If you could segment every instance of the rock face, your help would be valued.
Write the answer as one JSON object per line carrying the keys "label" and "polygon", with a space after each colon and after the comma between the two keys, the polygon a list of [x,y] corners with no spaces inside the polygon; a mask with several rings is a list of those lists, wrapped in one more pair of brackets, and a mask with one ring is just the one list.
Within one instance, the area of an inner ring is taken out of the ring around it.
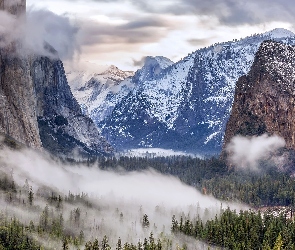
{"label": "rock face", "polygon": [[[13,41],[7,46],[0,48],[0,134],[7,138],[12,138],[28,146],[39,149],[43,148],[57,156],[73,157],[75,152],[78,156],[101,155],[111,154],[113,149],[99,133],[92,120],[83,114],[77,101],[74,99],[67,81],[63,66],[61,61],[53,58],[58,58],[57,52],[48,44],[44,43],[45,48],[51,56],[50,58],[46,57],[39,57],[35,55],[27,56],[22,55],[22,46],[21,41]],[[0,10],[4,10],[18,18],[22,18],[26,10],[26,0],[0,0]]]}
{"label": "rock face", "polygon": [[83,114],[79,105],[73,96],[67,81],[62,62],[56,58],[56,60],[45,57],[37,57],[32,63],[31,73],[36,93],[37,106],[36,111],[42,143],[44,148],[56,155],[72,155],[75,151],[81,155],[96,155],[111,154],[113,149],[107,141],[101,136],[92,120]]}
{"label": "rock face", "polygon": [[[36,117],[36,104],[34,84],[30,75],[31,65],[31,57],[21,57],[14,53],[16,44],[12,44],[4,48],[0,48],[0,132],[10,136],[19,141],[34,148],[41,148],[42,144],[40,139],[38,125]],[[0,10],[5,10],[12,14],[19,15],[25,12],[26,1],[24,0],[14,2],[7,0],[0,0]]]}
{"label": "rock face", "polygon": [[234,101],[230,118],[227,124],[224,141],[226,146],[233,136],[238,135],[248,136],[259,135],[266,133],[278,135],[285,139],[287,148],[295,149],[295,47],[288,45],[272,41],[264,41],[261,45],[257,53],[253,64],[249,73],[238,80],[236,87]]}
{"label": "rock face", "polygon": [[111,154],[113,149],[105,139],[101,136],[92,120],[83,114],[79,105],[73,96],[67,81],[62,62],[57,59],[50,59],[46,57],[24,57],[16,54],[8,48],[0,49],[0,132],[10,136],[16,140],[24,144],[34,148],[43,148],[56,155],[63,156],[73,156],[73,152],[83,156],[96,155],[102,155]]}
{"label": "rock face", "polygon": [[7,49],[1,49],[0,52],[0,132],[4,133],[25,144],[34,148],[41,148],[42,144],[40,139],[36,111],[36,103],[34,83],[30,75],[31,69],[31,58],[27,57],[20,57],[12,53]]}

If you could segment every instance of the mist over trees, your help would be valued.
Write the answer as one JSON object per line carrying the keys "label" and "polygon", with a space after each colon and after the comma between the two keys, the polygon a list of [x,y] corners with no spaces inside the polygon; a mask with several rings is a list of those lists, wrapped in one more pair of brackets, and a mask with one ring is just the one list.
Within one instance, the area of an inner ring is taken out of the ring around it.
{"label": "mist over trees", "polygon": [[[253,172],[227,166],[220,158],[201,159],[183,156],[144,158],[129,157],[111,158],[99,158],[82,162],[38,158],[37,154],[25,151],[25,156],[17,150],[6,154],[0,158],[0,201],[1,205],[0,222],[0,249],[57,249],[170,249],[215,249],[294,249],[295,235],[293,218],[295,181],[288,171],[281,171],[270,161],[260,161],[261,172]],[[147,196],[140,184],[144,175],[149,176],[143,189],[153,189],[157,182],[164,182],[163,185],[167,185],[170,178],[172,185],[177,186],[180,179],[185,188],[182,195],[186,195],[191,190],[199,190],[203,195],[199,203],[187,209],[177,207],[182,205],[181,193],[176,193],[170,208],[162,204],[156,205],[158,196],[174,194],[175,189],[168,185],[169,189]],[[118,200],[112,192],[105,193],[105,197],[98,195],[111,187],[105,182],[100,185],[90,186],[101,180],[114,178],[117,185],[128,185],[131,179],[138,179],[137,186],[131,187],[143,195],[141,200],[130,203],[126,197]],[[222,201],[212,200],[215,207],[211,209],[207,202],[214,197]],[[82,189],[84,184],[90,184],[87,193]],[[25,179],[25,171],[30,171],[35,167],[35,173],[29,173]],[[9,159],[12,155],[16,165],[10,165]],[[237,209],[228,201],[242,205]],[[34,166],[28,166],[26,162],[23,167],[17,168],[26,161]],[[79,178],[84,175],[86,179],[82,183]],[[43,182],[43,178],[50,178],[50,182]],[[59,183],[59,176],[61,176],[64,183]],[[69,190],[61,190],[62,186]],[[44,177],[39,176],[44,171]],[[76,186],[81,189],[71,189]],[[100,175],[104,176],[96,179]]]}

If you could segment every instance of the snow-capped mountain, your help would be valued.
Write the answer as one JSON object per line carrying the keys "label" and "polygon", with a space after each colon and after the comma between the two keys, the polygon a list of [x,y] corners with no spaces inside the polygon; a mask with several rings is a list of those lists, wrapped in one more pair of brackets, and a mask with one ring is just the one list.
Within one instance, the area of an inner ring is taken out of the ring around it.
{"label": "snow-capped mountain", "polygon": [[[110,111],[104,113],[101,109],[88,113],[101,130],[103,135],[118,149],[124,149],[148,147],[160,147],[170,149],[204,153],[216,153],[220,152],[226,124],[230,114],[234,96],[235,85],[239,77],[248,73],[253,62],[255,54],[263,41],[271,39],[289,44],[295,44],[295,38],[292,32],[282,29],[276,29],[266,33],[255,35],[239,40],[217,44],[195,51],[176,64],[163,57],[148,57],[143,68],[137,71],[133,77],[121,82],[118,86],[127,84],[129,88],[122,88],[110,98],[101,99],[99,107],[113,105]],[[98,106],[92,101],[93,106],[87,103],[92,111]]]}
{"label": "snow-capped mountain", "polygon": [[[115,66],[111,65],[98,73],[81,71],[74,71],[67,74],[71,88],[72,92],[82,108],[83,112],[91,117],[95,117],[96,123],[102,120],[106,117],[111,114],[113,107],[133,88],[133,84],[131,82],[129,78],[133,76],[135,72],[129,71],[123,71],[119,69]],[[126,81],[122,81],[126,79]]]}

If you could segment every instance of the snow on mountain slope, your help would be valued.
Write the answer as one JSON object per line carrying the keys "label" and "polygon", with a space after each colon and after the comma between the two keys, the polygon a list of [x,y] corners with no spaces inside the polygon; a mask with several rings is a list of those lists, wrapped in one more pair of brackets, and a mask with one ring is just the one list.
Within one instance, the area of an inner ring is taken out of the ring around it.
{"label": "snow on mountain slope", "polygon": [[[289,31],[280,28],[264,34],[251,36],[241,40],[217,44],[198,50],[175,64],[168,63],[162,63],[165,59],[160,57],[147,59],[142,69],[138,70],[130,82],[134,87],[125,92],[122,98],[118,100],[111,113],[107,114],[104,119],[91,116],[101,129],[103,134],[108,138],[117,149],[123,149],[145,147],[158,147],[179,150],[186,150],[204,152],[220,152],[225,128],[230,113],[234,95],[235,84],[239,77],[246,74],[249,70],[254,60],[254,56],[260,45],[264,40],[272,39],[289,44],[295,44],[294,34]],[[158,65],[164,65],[164,69]]]}
{"label": "snow on mountain slope", "polygon": [[[182,61],[179,62],[168,68],[166,67],[159,73],[150,80],[145,80],[147,78],[139,78],[144,80],[144,84],[138,84],[138,88],[136,88],[136,92],[140,92],[141,95],[147,97],[150,103],[149,109],[147,111],[148,115],[154,117],[159,121],[166,124],[170,130],[173,128],[173,124],[176,118],[175,113],[176,115],[179,105],[183,98],[182,92],[186,77],[193,62],[193,57],[191,56]],[[163,65],[160,61],[159,65]],[[147,68],[147,65],[143,66]]]}
{"label": "snow on mountain slope", "polygon": [[[115,66],[112,65],[104,69],[99,72],[75,71],[67,74],[71,88],[72,92],[82,108],[83,112],[87,114],[91,117],[95,117],[96,122],[98,122],[106,117],[111,113],[112,109],[116,103],[122,99],[133,87],[133,84],[127,79],[135,74],[131,71],[123,71],[119,69]],[[126,81],[122,81],[126,79]]]}
{"label": "snow on mountain slope", "polygon": [[175,63],[164,57],[146,57],[144,66],[132,76],[134,72],[124,72],[113,66],[98,73],[75,72],[68,75],[72,91],[82,108],[94,121],[107,139],[119,150],[142,147],[157,147],[205,153],[209,152],[218,153],[221,148],[226,124],[230,114],[235,90],[235,85],[239,77],[248,73],[254,60],[254,56],[260,45],[264,40],[271,39],[289,44],[295,44],[294,33],[284,29],[276,29],[269,32],[252,36],[239,40],[217,44],[196,51],[179,62]]}

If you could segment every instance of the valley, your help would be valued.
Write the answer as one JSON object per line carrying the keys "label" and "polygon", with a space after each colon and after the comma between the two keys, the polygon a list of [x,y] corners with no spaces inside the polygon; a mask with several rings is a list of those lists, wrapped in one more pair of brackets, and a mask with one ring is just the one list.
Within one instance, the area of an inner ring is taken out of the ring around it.
{"label": "valley", "polygon": [[[163,5],[153,12],[149,3],[135,5],[156,17],[152,21],[146,16],[136,22],[122,21],[115,15],[105,16],[98,14],[99,22],[95,23],[94,19],[75,19],[69,14],[60,14],[45,9],[27,8],[26,0],[0,0],[0,249],[145,250],[172,250],[247,249],[268,250],[295,249],[295,153],[294,87],[295,77],[295,34],[284,27],[234,40],[196,47],[194,51],[179,59],[171,60],[161,55],[145,56],[140,59],[131,58],[135,70],[122,70],[114,64],[101,66],[91,63],[79,68],[80,56],[87,51],[96,55],[92,42],[98,40],[100,55],[113,54],[112,49],[128,44],[133,49],[144,43],[142,38],[154,40],[147,33],[146,26],[152,30],[165,24],[168,31],[177,21],[169,22],[156,11],[163,12]],[[96,3],[106,7],[111,1],[100,2],[88,1],[89,7]],[[116,25],[119,37],[113,37],[112,25]],[[217,18],[219,23],[225,22],[230,15]],[[86,1],[66,3],[69,8]],[[129,6],[131,12],[125,8],[125,17],[136,11]],[[170,41],[176,52],[179,43]],[[187,43],[203,43],[191,38]],[[167,45],[163,52],[173,48]],[[182,2],[184,8],[190,2]],[[88,9],[88,15],[96,11]]]}

